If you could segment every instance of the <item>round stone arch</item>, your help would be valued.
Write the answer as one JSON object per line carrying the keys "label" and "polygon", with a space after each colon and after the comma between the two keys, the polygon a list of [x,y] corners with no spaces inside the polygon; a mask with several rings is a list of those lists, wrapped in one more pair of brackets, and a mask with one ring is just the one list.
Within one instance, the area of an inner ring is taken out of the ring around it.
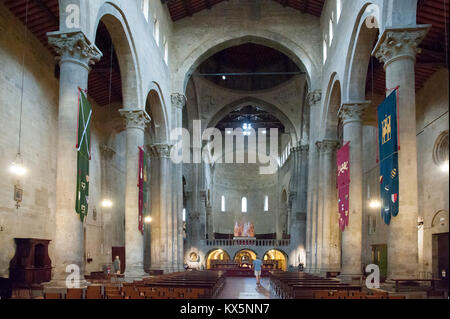
{"label": "round stone arch", "polygon": [[342,84],[342,98],[346,101],[365,101],[365,93],[367,76],[367,72],[373,47],[377,38],[377,34],[381,23],[381,12],[379,6],[373,3],[365,3],[357,15],[350,42],[346,60],[346,67],[344,75],[344,80]]}
{"label": "round stone arch", "polygon": [[449,212],[445,210],[439,210],[439,211],[435,213],[433,217],[429,226],[432,234],[445,233],[449,231]]}
{"label": "round stone arch", "polygon": [[247,30],[243,30],[238,32],[228,33],[221,36],[215,36],[214,38],[202,43],[190,55],[183,59],[182,64],[178,67],[173,84],[174,88],[181,92],[185,92],[189,78],[196,68],[204,61],[216,53],[231,47],[247,43],[252,43],[266,46],[272,48],[281,52],[287,56],[296,63],[300,70],[306,72],[308,85],[310,87],[318,81],[321,68],[319,67],[320,63],[312,58],[301,46],[280,34],[267,31],[256,31],[253,35]]}
{"label": "round stone arch", "polygon": [[342,89],[338,74],[334,72],[331,77],[328,85],[324,103],[324,107],[322,115],[322,122],[324,126],[324,130],[322,130],[324,133],[324,139],[338,139],[338,129],[339,117],[338,115],[339,109],[342,103]]}
{"label": "round stone arch", "polygon": [[257,251],[253,249],[249,248],[242,248],[240,249],[239,249],[234,253],[232,261],[233,260],[235,260],[237,256],[240,252],[247,251],[249,251],[253,253],[257,256],[260,256],[260,253]]}
{"label": "round stone arch", "polygon": [[264,257],[271,251],[275,251],[279,252],[284,256],[285,260],[285,265],[284,265],[286,269],[282,269],[286,271],[288,266],[289,258],[288,254],[286,252],[279,248],[275,247],[273,247],[264,252],[261,258],[261,260],[264,260]]}
{"label": "round stone arch", "polygon": [[272,104],[263,100],[257,98],[251,97],[247,97],[235,101],[227,105],[214,114],[209,121],[207,127],[214,127],[229,113],[243,106],[248,105],[258,106],[265,111],[270,113],[280,120],[281,122],[289,132],[291,137],[292,145],[295,145],[298,139],[295,127],[289,118],[279,108]]}
{"label": "round stone arch", "polygon": [[96,20],[90,31],[91,38],[95,38],[100,20],[104,23],[111,37],[117,56],[121,73],[122,91],[124,108],[137,109],[142,109],[144,105],[144,97],[142,96],[140,66],[138,62],[134,40],[131,33],[128,22],[122,10],[117,6],[110,2],[105,2],[99,9]]}
{"label": "round stone arch", "polygon": [[169,129],[167,111],[167,107],[163,97],[162,91],[159,85],[155,82],[151,82],[146,99],[145,104],[145,111],[149,114],[151,118],[151,122],[147,130],[150,134],[151,139],[154,144],[162,143],[166,143],[169,139]]}

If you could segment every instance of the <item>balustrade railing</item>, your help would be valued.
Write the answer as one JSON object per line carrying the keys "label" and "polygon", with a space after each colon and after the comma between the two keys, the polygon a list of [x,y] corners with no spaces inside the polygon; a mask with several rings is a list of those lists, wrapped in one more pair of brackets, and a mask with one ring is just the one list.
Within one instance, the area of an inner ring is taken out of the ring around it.
{"label": "balustrade railing", "polygon": [[283,239],[279,240],[275,239],[216,239],[212,240],[206,240],[206,246],[221,246],[219,247],[227,246],[262,246],[281,247],[285,247],[290,245],[290,239]]}

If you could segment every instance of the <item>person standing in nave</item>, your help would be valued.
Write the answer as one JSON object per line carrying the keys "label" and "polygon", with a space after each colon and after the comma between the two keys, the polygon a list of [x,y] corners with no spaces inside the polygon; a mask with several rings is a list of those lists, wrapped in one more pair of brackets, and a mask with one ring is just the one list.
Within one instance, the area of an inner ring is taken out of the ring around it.
{"label": "person standing in nave", "polygon": [[113,264],[114,268],[114,272],[117,274],[120,274],[121,270],[121,263],[119,257],[120,256],[116,256],[116,257]]}

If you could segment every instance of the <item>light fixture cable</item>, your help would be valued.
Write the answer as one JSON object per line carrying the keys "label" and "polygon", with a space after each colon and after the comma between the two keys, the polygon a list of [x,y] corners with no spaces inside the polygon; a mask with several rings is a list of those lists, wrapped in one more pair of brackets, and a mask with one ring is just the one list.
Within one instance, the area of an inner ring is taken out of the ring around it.
{"label": "light fixture cable", "polygon": [[[25,66],[25,53],[26,49],[24,48],[22,59],[22,87],[20,107],[19,126],[19,135],[18,148],[18,152],[17,154],[20,158],[21,150],[21,144],[22,126],[23,104],[24,92],[24,88]],[[28,10],[29,0],[26,0],[26,5],[25,26],[25,46],[28,42]]]}

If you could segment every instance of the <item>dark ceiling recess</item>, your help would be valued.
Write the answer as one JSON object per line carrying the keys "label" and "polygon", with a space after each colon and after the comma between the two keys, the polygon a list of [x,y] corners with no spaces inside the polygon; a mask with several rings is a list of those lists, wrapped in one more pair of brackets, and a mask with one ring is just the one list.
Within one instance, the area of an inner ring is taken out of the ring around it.
{"label": "dark ceiling recess", "polygon": [[[100,21],[97,31],[95,44],[103,54],[101,60],[92,66],[92,70],[89,75],[88,84],[88,93],[96,102],[99,106],[104,106],[109,104],[109,94],[111,91],[111,103],[117,103],[122,101],[122,87],[120,70],[116,52],[112,46],[112,41],[109,33],[104,23]],[[113,49],[112,64],[111,61],[111,46]],[[110,83],[110,77],[111,79],[111,86]]]}
{"label": "dark ceiling recess", "polygon": [[250,91],[268,89],[279,85],[293,77],[294,75],[303,74],[295,63],[288,57],[284,54],[274,49],[264,46],[252,43],[248,43],[228,48],[217,53],[202,63],[194,74],[194,76],[202,76],[220,86],[231,89],[243,90]]}
{"label": "dark ceiling recess", "polygon": [[449,0],[418,0],[417,20],[417,24],[431,24],[432,26],[428,34],[419,47],[422,49],[422,53],[418,55],[416,66],[416,88],[417,90],[423,87],[425,83],[432,74],[441,67],[446,67],[448,70],[448,62],[449,40],[448,34],[449,20]]}
{"label": "dark ceiling recess", "polygon": [[[210,9],[215,5],[226,0],[161,0],[162,4],[167,4],[172,20],[176,21],[189,16],[192,16],[196,13],[206,9]],[[298,10],[303,13],[307,13],[319,17],[321,15],[325,0],[272,0],[279,3],[284,7],[290,7]]]}
{"label": "dark ceiling recess", "polygon": [[259,128],[263,128],[268,130],[271,128],[277,128],[280,133],[284,133],[285,129],[284,125],[274,116],[270,113],[263,110],[259,107],[251,105],[247,105],[239,108],[231,112],[224,117],[215,127],[221,130],[242,128],[244,123],[250,123],[257,134]]}

